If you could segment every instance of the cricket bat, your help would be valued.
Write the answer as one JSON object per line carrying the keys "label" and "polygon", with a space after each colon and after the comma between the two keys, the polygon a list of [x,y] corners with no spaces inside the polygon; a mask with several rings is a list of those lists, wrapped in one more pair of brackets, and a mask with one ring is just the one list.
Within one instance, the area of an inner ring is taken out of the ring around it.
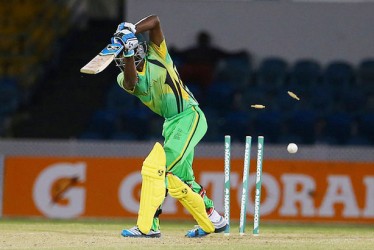
{"label": "cricket bat", "polygon": [[122,51],[124,47],[120,44],[114,43],[110,44],[108,44],[102,51],[83,67],[80,70],[81,73],[90,74],[97,74],[101,72],[107,67],[110,65],[110,64],[118,54]]}

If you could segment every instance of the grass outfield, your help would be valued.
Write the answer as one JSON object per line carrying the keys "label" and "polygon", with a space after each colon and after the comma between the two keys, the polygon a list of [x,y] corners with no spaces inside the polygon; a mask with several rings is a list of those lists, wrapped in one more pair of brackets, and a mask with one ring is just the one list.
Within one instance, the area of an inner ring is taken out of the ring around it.
{"label": "grass outfield", "polygon": [[173,249],[177,250],[184,249],[300,249],[374,249],[374,227],[370,225],[363,226],[343,225],[311,225],[307,224],[299,225],[265,224],[261,226],[260,236],[254,237],[251,233],[251,224],[247,228],[248,235],[238,236],[238,225],[233,225],[231,235],[213,234],[203,238],[188,239],[184,237],[186,230],[191,229],[192,222],[181,222],[175,223],[162,221],[162,237],[157,239],[142,239],[123,238],[120,234],[121,228],[134,226],[135,220],[127,221],[99,221],[85,220],[67,221],[45,220],[18,220],[2,219],[0,223],[0,249],[153,249]]}

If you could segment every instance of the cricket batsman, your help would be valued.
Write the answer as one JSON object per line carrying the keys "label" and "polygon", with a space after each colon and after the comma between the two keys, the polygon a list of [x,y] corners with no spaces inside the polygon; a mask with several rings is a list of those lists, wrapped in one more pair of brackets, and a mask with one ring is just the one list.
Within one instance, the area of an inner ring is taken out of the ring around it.
{"label": "cricket batsman", "polygon": [[[118,84],[127,92],[134,95],[152,111],[165,118],[162,134],[164,138],[164,144],[156,143],[151,151],[144,161],[141,172],[142,182],[139,211],[136,227],[122,230],[122,237],[160,237],[159,215],[162,211],[162,204],[167,194],[178,200],[191,214],[199,226],[187,232],[186,237],[201,237],[216,232],[223,232],[227,226],[227,222],[214,208],[213,201],[209,199],[204,188],[195,181],[192,165],[194,157],[194,149],[207,131],[207,121],[197,101],[186,85],[182,81],[169,54],[158,16],[151,15],[134,24],[126,22],[119,24],[117,30],[112,39],[112,43],[121,43],[124,47],[124,51],[115,58],[116,65],[122,70],[117,79]],[[149,40],[148,44],[141,34],[148,32]]]}

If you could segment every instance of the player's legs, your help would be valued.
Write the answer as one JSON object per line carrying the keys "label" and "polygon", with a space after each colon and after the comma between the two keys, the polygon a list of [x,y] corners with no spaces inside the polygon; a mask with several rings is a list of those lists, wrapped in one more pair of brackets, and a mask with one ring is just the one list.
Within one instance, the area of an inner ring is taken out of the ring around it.
{"label": "player's legs", "polygon": [[[190,180],[194,180],[192,168],[193,154],[193,150],[197,143],[199,142],[206,132],[207,126],[205,118],[203,114],[201,115],[201,110],[197,107],[188,110],[172,118],[165,121],[163,128],[163,135],[165,139],[164,144],[164,149],[166,156],[166,161],[167,171],[174,169],[170,172],[177,170],[176,176],[185,176]],[[153,221],[152,230],[159,230],[159,216],[162,212],[162,206],[161,204],[155,215]],[[179,166],[183,163],[181,162],[186,162],[186,168],[182,167],[174,167]],[[213,206],[211,201],[206,203],[211,205],[209,207]],[[204,200],[208,199],[210,199],[207,196]]]}
{"label": "player's legs", "polygon": [[127,237],[160,237],[160,231],[153,229],[154,219],[153,219],[159,207],[164,199],[166,191],[165,179],[166,161],[166,156],[163,147],[157,142],[148,156],[144,161],[141,173],[142,177],[142,184],[140,200],[140,205],[138,215],[137,226],[130,229],[126,229],[122,231],[122,236]]}
{"label": "player's legs", "polygon": [[208,211],[212,208],[214,208],[214,204],[212,200],[206,195],[206,191],[200,184],[195,181],[195,178],[192,166],[193,161],[194,157],[194,151],[191,151],[189,154],[184,157],[182,161],[173,168],[170,172],[177,176],[187,184],[194,192],[199,194],[203,199],[207,211]]}
{"label": "player's legs", "polygon": [[[201,110],[198,107],[190,113],[181,119],[164,124],[164,131],[165,141],[164,148],[166,155],[166,160],[167,170],[177,177],[183,182],[187,184],[190,189],[200,197],[202,198],[206,211],[204,216],[214,223],[215,231],[218,232],[222,227],[226,227],[226,223],[218,213],[214,209],[213,201],[209,199],[203,187],[196,182],[193,171],[192,166],[194,155],[194,148],[202,138],[206,132],[207,128],[207,125],[205,117]],[[190,211],[194,217],[200,212],[194,211]],[[221,223],[217,224],[217,223],[220,219]]]}
{"label": "player's legs", "polygon": [[[206,191],[201,185],[194,180],[194,176],[192,168],[192,162],[194,153],[193,151],[186,157],[186,161],[182,161],[188,166],[175,167],[172,173],[178,176],[183,176],[184,181],[193,191],[201,196],[205,205],[205,210],[211,222],[213,223],[216,233],[223,232],[226,228],[227,222],[214,208],[214,204],[212,200],[207,196]],[[204,231],[199,231],[199,229],[194,229],[188,232],[188,237],[199,237],[207,235]]]}
{"label": "player's legs", "polygon": [[168,183],[168,187],[170,195],[178,200],[191,214],[205,233],[211,233],[215,231],[214,225],[209,219],[206,213],[205,206],[204,202],[201,196],[197,193],[193,192],[189,186],[176,176],[171,173],[168,173],[167,176]]}

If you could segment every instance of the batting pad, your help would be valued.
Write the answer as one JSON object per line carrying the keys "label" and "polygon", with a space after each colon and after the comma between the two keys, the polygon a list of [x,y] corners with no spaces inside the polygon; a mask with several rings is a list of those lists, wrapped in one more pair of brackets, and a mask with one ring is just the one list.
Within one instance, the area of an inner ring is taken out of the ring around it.
{"label": "batting pad", "polygon": [[166,157],[163,147],[160,143],[156,143],[152,150],[143,163],[141,172],[142,178],[142,183],[140,201],[140,206],[138,214],[137,226],[142,233],[148,234],[152,226],[153,220],[155,213],[158,208],[162,203],[165,197],[166,188],[165,183]]}
{"label": "batting pad", "polygon": [[194,192],[188,185],[183,182],[176,176],[168,172],[167,176],[168,182],[168,186],[169,194],[174,198],[178,199],[181,203],[192,215],[197,222],[200,227],[207,233],[211,233],[215,231],[214,225],[210,221],[206,212],[205,205],[202,197],[198,194]]}

